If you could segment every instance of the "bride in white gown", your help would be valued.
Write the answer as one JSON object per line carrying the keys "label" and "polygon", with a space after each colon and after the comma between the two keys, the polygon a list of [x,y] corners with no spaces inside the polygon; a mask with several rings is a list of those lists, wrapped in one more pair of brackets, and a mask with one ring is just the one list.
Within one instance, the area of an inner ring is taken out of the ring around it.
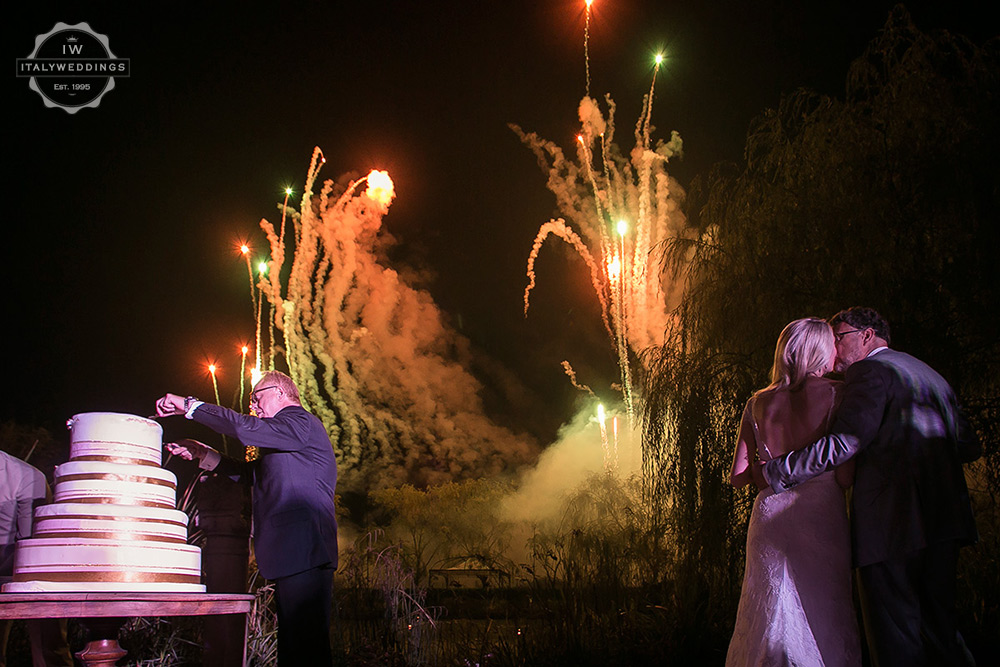
{"label": "bride in white gown", "polygon": [[[745,573],[733,637],[727,655],[726,666],[855,666],[861,663],[860,643],[851,590],[851,554],[844,491],[853,478],[853,461],[777,496],[768,488],[758,494],[753,507],[747,536]],[[731,483],[738,488],[752,481],[750,469],[756,456],[765,461],[802,447],[827,433],[841,383],[822,378],[832,369],[835,356],[833,331],[824,320],[809,318],[793,321],[781,332],[776,347],[770,385],[756,393],[748,402],[743,415],[731,475]]]}

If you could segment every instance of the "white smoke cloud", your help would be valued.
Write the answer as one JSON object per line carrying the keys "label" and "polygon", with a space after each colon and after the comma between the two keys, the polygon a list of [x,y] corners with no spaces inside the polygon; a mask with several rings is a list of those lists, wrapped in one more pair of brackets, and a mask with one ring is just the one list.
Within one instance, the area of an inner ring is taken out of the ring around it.
{"label": "white smoke cloud", "polygon": [[[624,415],[609,414],[605,422],[608,433],[608,446],[604,447],[600,424],[597,419],[596,404],[589,402],[572,420],[561,428],[556,442],[548,446],[541,454],[536,465],[522,473],[516,491],[505,499],[502,506],[504,518],[512,522],[533,525],[543,525],[560,520],[566,498],[595,474],[614,474],[624,478],[641,472],[640,440],[638,431],[628,432],[627,421]],[[611,424],[616,415],[619,421],[619,434],[616,449]]]}

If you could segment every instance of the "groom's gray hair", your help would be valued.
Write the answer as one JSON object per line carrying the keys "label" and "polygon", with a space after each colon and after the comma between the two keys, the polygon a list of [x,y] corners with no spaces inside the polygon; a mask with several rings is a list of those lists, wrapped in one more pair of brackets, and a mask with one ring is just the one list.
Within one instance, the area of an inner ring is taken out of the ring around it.
{"label": "groom's gray hair", "polygon": [[873,329],[876,335],[886,341],[887,345],[891,343],[890,330],[889,324],[875,309],[866,307],[852,307],[841,311],[830,318],[829,322],[832,327],[841,322],[845,323],[856,329],[861,330],[869,328]]}
{"label": "groom's gray hair", "polygon": [[297,402],[301,402],[299,391],[294,382],[288,375],[279,371],[265,371],[262,375],[257,384],[258,385],[265,380],[270,379],[274,385],[280,388],[287,397]]}

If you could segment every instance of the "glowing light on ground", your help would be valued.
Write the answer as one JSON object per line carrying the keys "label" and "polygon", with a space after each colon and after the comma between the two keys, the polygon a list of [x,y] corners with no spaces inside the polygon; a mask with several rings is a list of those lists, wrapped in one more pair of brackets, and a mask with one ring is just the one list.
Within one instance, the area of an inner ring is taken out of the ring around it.
{"label": "glowing light on ground", "polygon": [[603,403],[597,405],[597,420],[599,424],[602,445],[604,456],[604,471],[611,474],[617,470],[617,417],[614,422],[616,431],[615,435],[614,452],[609,441],[606,424],[607,418]]}
{"label": "glowing light on ground", "polygon": [[616,416],[612,419],[613,427],[613,469],[617,471],[619,464],[619,452],[618,429],[618,417]]}

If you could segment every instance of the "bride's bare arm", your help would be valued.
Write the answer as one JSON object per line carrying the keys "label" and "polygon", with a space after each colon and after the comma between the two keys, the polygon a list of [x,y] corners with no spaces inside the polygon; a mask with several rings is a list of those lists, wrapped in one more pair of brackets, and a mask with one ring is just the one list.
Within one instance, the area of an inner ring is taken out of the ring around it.
{"label": "bride's bare arm", "polygon": [[737,488],[741,488],[752,481],[751,467],[752,467],[756,450],[756,443],[748,404],[744,412],[741,422],[731,470],[730,483]]}

